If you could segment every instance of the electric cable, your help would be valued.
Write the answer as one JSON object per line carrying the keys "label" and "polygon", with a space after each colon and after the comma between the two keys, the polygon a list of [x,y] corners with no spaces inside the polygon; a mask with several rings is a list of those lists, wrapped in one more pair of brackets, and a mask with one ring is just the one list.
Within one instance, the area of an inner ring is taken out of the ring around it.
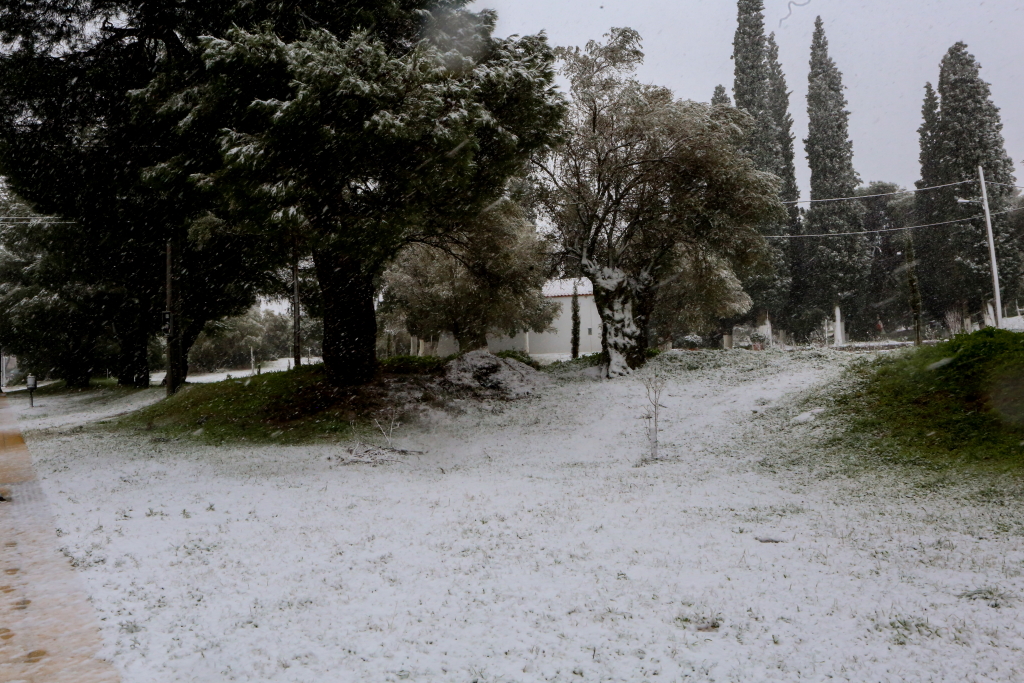
{"label": "electric cable", "polygon": [[911,190],[902,190],[897,192],[847,197],[801,200],[786,202],[781,202],[787,205],[807,203],[815,203],[841,201],[862,200],[862,199],[915,193],[924,191],[956,186],[964,184],[978,182],[975,180],[966,180],[953,183],[923,188],[918,188]]}
{"label": "electric cable", "polygon": [[[766,235],[765,238],[792,238],[815,237],[833,237],[872,234],[894,232],[919,228],[934,227],[971,221],[985,218],[984,213],[976,216],[960,219],[929,224],[926,224],[876,230],[838,233],[814,234],[776,235]],[[991,213],[991,217],[1005,214],[1024,209],[1024,207],[1017,208]]]}

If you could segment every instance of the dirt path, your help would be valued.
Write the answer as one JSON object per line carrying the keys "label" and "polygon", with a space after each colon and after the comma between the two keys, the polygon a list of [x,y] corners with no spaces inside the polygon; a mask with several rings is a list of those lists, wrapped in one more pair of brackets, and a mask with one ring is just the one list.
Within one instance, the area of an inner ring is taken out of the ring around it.
{"label": "dirt path", "polygon": [[33,468],[30,455],[4,397],[0,397],[0,497],[0,575],[0,683],[115,683],[120,680],[111,663],[98,657],[102,644],[97,620],[78,578],[54,545],[54,526],[49,507]]}

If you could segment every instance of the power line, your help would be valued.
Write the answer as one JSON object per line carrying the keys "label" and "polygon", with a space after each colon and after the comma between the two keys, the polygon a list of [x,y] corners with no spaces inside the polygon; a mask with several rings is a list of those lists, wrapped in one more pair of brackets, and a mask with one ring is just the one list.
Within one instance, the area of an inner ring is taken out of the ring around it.
{"label": "power line", "polygon": [[856,200],[879,197],[914,193],[923,191],[955,186],[976,182],[975,180],[966,180],[954,183],[910,190],[904,190],[896,192],[870,195],[821,199],[800,200],[781,203],[785,204],[816,203],[826,202]]}
{"label": "power line", "polygon": [[1024,187],[1007,184],[990,181],[986,181],[986,184],[1012,188],[1024,190]]}
{"label": "power line", "polygon": [[[764,236],[771,238],[822,237],[831,237],[872,234],[894,232],[919,228],[934,227],[944,225],[966,222],[985,218],[984,214],[976,216],[954,220],[935,223],[876,230],[851,232],[818,234],[770,235]],[[1024,209],[1024,207],[1016,208],[992,213],[991,216],[1001,215]]]}

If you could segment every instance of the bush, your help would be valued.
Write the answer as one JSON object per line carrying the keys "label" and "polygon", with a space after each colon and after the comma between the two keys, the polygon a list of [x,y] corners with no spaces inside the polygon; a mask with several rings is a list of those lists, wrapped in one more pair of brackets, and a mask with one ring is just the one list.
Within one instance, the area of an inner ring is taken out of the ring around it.
{"label": "bush", "polygon": [[455,357],[420,356],[400,355],[379,360],[379,366],[383,372],[393,374],[433,374],[443,372],[445,364]]}
{"label": "bush", "polygon": [[854,410],[854,430],[873,432],[884,439],[893,441],[905,455],[980,460],[1001,460],[1018,466],[1024,462],[1024,334],[990,328],[971,334],[963,334],[943,343],[875,361],[862,369],[863,379],[858,390],[843,401]]}

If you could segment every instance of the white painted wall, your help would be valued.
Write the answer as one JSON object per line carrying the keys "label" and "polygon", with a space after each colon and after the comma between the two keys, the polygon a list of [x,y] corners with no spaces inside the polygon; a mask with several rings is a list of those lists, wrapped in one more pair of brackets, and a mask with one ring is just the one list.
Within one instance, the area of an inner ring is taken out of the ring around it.
{"label": "white painted wall", "polygon": [[[571,353],[571,296],[558,296],[549,298],[560,306],[549,332],[539,333],[534,332],[520,333],[513,337],[488,336],[488,349],[493,352],[504,350],[521,350],[533,354]],[[580,311],[580,343],[579,354],[584,355],[601,351],[601,336],[602,330],[599,316],[593,295],[582,293],[579,297]]]}

